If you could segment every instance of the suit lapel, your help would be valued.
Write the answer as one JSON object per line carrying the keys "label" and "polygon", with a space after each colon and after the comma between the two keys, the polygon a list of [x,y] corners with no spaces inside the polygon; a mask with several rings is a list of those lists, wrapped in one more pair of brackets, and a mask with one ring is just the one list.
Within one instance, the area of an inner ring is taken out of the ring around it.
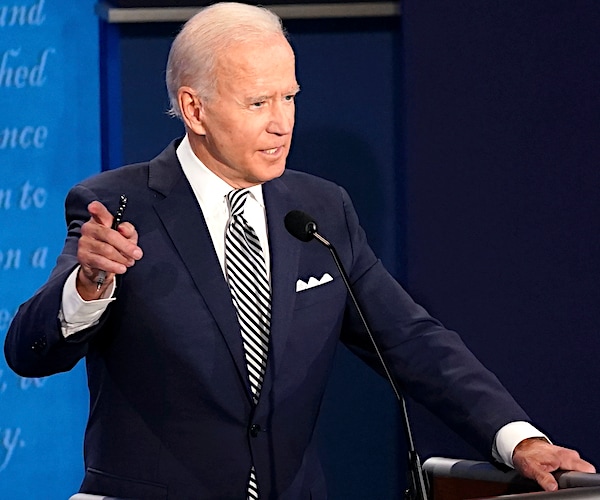
{"label": "suit lapel", "polygon": [[288,233],[284,225],[284,218],[287,213],[297,207],[296,200],[283,180],[279,178],[266,183],[263,187],[263,192],[267,216],[271,265],[271,283],[272,291],[270,348],[266,371],[262,389],[260,401],[268,400],[267,396],[279,371],[285,350],[289,333],[292,329],[293,312],[296,298],[295,283],[297,278],[299,258],[301,243]]}
{"label": "suit lapel", "polygon": [[165,154],[158,157],[150,166],[150,187],[162,193],[165,197],[155,203],[154,208],[204,300],[226,342],[239,374],[247,388],[248,397],[251,398],[241,337],[236,314],[228,287],[222,273],[205,220],[190,185],[184,175],[174,153],[174,146],[173,153],[165,159]]}

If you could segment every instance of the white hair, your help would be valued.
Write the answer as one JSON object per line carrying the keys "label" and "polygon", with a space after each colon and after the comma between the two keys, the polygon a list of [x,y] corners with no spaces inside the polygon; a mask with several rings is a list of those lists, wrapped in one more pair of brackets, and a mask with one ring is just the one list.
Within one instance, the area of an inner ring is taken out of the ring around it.
{"label": "white hair", "polygon": [[171,107],[169,113],[174,116],[181,117],[177,94],[180,87],[188,86],[194,89],[201,97],[210,98],[215,89],[214,72],[219,54],[233,44],[260,40],[275,34],[285,35],[281,20],[277,15],[265,8],[234,2],[222,2],[202,9],[185,24],[175,39],[171,47],[166,68],[166,83]]}

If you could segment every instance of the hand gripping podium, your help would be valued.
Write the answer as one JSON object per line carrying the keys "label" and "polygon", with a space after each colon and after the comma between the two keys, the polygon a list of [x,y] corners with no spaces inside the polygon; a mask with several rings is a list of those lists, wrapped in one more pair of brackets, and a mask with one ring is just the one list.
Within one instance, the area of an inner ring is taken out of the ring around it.
{"label": "hand gripping podium", "polygon": [[423,462],[423,469],[429,478],[431,500],[503,499],[508,500],[582,500],[593,499],[600,500],[600,474],[592,474],[576,472],[558,472],[554,473],[559,485],[559,490],[555,492],[542,492],[536,482],[523,477],[513,470],[504,471],[487,462],[433,457]]}

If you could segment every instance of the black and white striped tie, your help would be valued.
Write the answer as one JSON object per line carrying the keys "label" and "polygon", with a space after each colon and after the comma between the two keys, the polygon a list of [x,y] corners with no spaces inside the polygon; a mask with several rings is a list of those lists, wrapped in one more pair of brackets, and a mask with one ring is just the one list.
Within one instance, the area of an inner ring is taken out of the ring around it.
{"label": "black and white striped tie", "polygon": [[[265,372],[268,350],[271,314],[271,296],[263,251],[256,233],[243,216],[244,205],[249,194],[247,189],[229,191],[227,198],[230,211],[230,218],[226,227],[225,248],[225,263],[227,278],[240,327],[246,359],[250,385],[254,403],[258,402]],[[248,486],[248,500],[258,500],[258,487],[254,467],[251,468]]]}

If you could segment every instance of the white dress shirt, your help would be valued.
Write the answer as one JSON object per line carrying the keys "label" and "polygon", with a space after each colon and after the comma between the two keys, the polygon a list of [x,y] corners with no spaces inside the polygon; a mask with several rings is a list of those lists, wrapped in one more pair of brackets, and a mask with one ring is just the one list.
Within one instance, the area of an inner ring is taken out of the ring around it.
{"label": "white dress shirt", "polygon": [[[225,230],[230,216],[226,196],[233,188],[207,168],[196,156],[192,150],[186,135],[177,149],[177,155],[185,175],[192,188],[204,215],[214,247],[222,269],[225,275]],[[266,222],[266,215],[261,184],[249,188],[250,194],[247,198],[244,207],[244,217],[257,234],[263,251],[267,273],[267,278],[270,279],[270,258]]]}

